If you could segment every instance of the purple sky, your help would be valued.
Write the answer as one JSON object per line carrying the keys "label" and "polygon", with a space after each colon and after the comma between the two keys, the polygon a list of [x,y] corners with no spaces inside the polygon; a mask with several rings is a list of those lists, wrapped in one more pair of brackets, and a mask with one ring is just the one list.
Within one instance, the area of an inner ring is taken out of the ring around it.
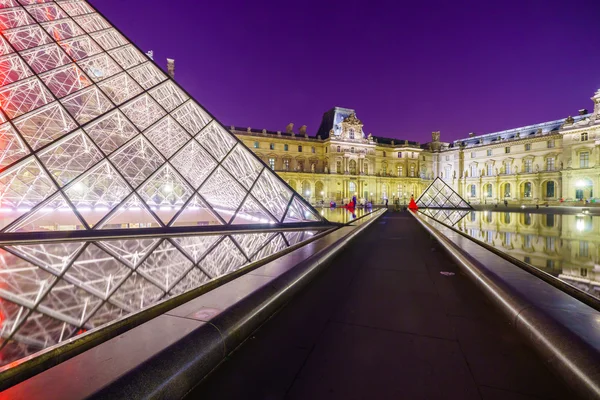
{"label": "purple sky", "polygon": [[600,1],[509,0],[497,1],[339,1],[307,0],[301,2],[228,0],[214,1],[182,0],[91,0],[93,4],[144,50],[154,50],[155,60],[164,68],[166,56],[176,60],[176,79],[225,125],[283,130],[290,121],[297,127],[306,124],[311,135],[317,131],[323,113],[334,106],[354,108],[366,131],[376,135],[422,141],[429,140],[431,131],[440,130],[444,141],[466,137],[469,132],[486,133],[575,115],[580,108],[592,109],[591,95],[600,87],[600,51],[598,44]]}

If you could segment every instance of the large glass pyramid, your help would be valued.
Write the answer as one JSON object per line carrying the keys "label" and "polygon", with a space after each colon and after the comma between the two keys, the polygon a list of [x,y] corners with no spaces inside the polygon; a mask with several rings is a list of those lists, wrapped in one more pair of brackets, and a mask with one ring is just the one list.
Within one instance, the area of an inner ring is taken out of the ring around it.
{"label": "large glass pyramid", "polygon": [[472,209],[471,205],[468,203],[440,178],[436,178],[428,187],[418,199],[417,204],[418,208],[447,209]]}
{"label": "large glass pyramid", "polygon": [[273,224],[295,222],[321,221],[322,217],[146,56],[84,0],[0,0],[0,232],[11,232],[247,224]]}

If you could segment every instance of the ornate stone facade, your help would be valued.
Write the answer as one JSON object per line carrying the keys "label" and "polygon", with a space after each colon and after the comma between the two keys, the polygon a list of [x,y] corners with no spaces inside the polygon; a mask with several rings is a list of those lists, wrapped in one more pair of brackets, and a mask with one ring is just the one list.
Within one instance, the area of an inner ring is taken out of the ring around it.
{"label": "ornate stone facade", "polygon": [[600,89],[592,98],[595,111],[580,110],[578,116],[482,135],[471,134],[467,138],[448,143],[440,141],[440,132],[432,132],[432,142],[421,144],[416,142],[365,135],[362,122],[358,119],[354,110],[336,107],[325,114],[316,136],[308,136],[304,126],[299,134],[294,133],[291,123],[285,133],[231,127],[232,131],[251,149],[286,180],[296,190],[312,202],[347,201],[353,196],[378,203],[398,197],[404,202],[409,200],[411,195],[419,196],[435,176],[441,177],[461,195],[472,203],[500,203],[505,201],[521,203],[547,203],[594,201],[600,188]]}

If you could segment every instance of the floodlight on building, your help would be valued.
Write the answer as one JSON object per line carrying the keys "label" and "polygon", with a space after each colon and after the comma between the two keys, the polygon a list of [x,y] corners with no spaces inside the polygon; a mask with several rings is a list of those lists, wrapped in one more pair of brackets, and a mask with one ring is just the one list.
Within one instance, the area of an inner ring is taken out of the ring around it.
{"label": "floodlight on building", "polygon": [[322,191],[319,193],[323,196],[324,195],[324,191]]}
{"label": "floodlight on building", "polygon": [[576,187],[582,187],[586,186],[585,181],[581,180],[578,180],[576,183]]}
{"label": "floodlight on building", "polygon": [[308,189],[306,192],[307,197],[309,194],[310,196],[310,192]]}

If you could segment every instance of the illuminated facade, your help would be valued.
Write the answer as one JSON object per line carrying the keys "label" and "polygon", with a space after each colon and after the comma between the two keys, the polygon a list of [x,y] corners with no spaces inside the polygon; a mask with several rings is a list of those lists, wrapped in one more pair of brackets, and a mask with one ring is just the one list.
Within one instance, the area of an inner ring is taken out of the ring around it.
{"label": "illuminated facade", "polygon": [[417,198],[435,177],[440,177],[472,204],[496,203],[505,201],[523,203],[557,203],[562,199],[566,202],[595,199],[600,184],[600,90],[593,96],[594,110],[591,114],[582,109],[578,116],[477,136],[473,135],[451,143],[440,142],[440,132],[433,132],[431,142],[422,145],[416,142],[363,135],[362,122],[356,118],[355,110],[335,108],[324,115],[322,124],[315,136],[308,136],[304,126],[295,134],[290,123],[286,132],[279,132],[231,127],[231,131],[295,189],[311,202],[348,200],[352,195],[380,203],[386,198],[398,197],[405,202],[413,193]]}

